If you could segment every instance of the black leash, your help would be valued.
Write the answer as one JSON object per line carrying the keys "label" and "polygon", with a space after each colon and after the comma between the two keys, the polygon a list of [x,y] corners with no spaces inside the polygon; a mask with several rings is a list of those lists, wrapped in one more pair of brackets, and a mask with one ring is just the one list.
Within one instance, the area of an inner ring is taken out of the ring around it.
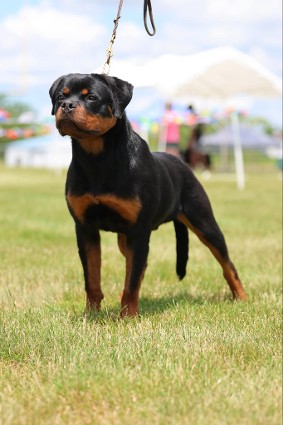
{"label": "black leash", "polygon": [[[116,19],[114,19],[114,27],[108,48],[106,51],[106,59],[105,63],[103,67],[103,74],[104,74],[108,75],[110,70],[110,64],[111,58],[113,55],[113,50],[112,52],[114,42],[116,38],[116,34],[119,22],[119,20],[121,16],[121,11],[123,4],[123,0],[120,0],[119,3]],[[143,11],[144,25],[147,32],[150,36],[151,36],[155,35],[156,31],[155,25],[154,22],[153,13],[151,4],[151,0],[144,0],[144,7]],[[150,22],[152,28],[152,32],[149,30],[147,22],[147,14],[149,14]]]}

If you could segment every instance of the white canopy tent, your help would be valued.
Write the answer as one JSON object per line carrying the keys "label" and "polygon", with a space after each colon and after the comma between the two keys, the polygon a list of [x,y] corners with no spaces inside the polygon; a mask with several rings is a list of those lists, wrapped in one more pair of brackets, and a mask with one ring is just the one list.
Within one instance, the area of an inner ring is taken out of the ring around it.
{"label": "white canopy tent", "polygon": [[[256,97],[278,97],[282,96],[282,83],[279,79],[250,57],[240,52],[233,48],[219,48],[197,54],[190,58],[184,58],[183,64],[178,65],[185,69],[192,68],[186,78],[182,75],[171,93],[171,97],[186,100],[193,98],[191,97],[208,98],[226,101],[234,96],[245,95]],[[245,185],[245,176],[242,146],[238,116],[236,112],[231,115],[231,121],[233,133],[234,151],[235,164],[237,180],[237,185],[240,190],[244,189]]]}
{"label": "white canopy tent", "polygon": [[154,87],[158,88],[162,96],[168,100],[177,98],[186,100],[195,97],[219,99],[226,99],[243,94],[252,96],[269,97],[282,96],[282,81],[249,56],[232,47],[222,47],[190,55],[176,55],[170,54],[162,55],[141,65],[115,60],[111,65],[111,74],[128,81],[137,87]]}
{"label": "white canopy tent", "polygon": [[[165,100],[178,100],[188,103],[195,99],[210,99],[216,102],[220,101],[224,103],[236,96],[242,95],[265,98],[282,97],[282,81],[249,56],[231,47],[222,47],[187,56],[173,55],[163,55],[140,66],[117,61],[113,63],[111,74],[131,82],[137,87],[156,87]],[[243,157],[239,128],[238,116],[237,113],[230,115],[234,133],[234,149],[238,189],[243,189],[245,185],[245,179]]]}

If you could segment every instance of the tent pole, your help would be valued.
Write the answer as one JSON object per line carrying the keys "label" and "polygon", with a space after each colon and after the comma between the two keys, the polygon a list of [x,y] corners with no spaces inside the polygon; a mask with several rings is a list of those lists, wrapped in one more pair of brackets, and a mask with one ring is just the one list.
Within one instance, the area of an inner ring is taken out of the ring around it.
{"label": "tent pole", "polygon": [[158,145],[157,150],[160,152],[165,152],[166,148],[166,140],[167,126],[162,123],[161,122],[159,126],[158,139]]}
{"label": "tent pole", "polygon": [[243,153],[240,135],[239,118],[238,113],[234,111],[231,115],[231,120],[233,135],[234,156],[236,173],[237,185],[237,186],[239,190],[243,190],[245,187],[245,175],[244,166]]}

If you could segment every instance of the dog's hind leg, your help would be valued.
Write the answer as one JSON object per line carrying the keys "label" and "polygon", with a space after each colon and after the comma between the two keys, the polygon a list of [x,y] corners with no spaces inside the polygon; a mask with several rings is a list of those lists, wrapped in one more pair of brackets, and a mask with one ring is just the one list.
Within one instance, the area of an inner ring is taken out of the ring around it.
{"label": "dog's hind leg", "polygon": [[127,241],[126,235],[118,233],[118,246],[120,251],[124,257],[126,257]]}
{"label": "dog's hind leg", "polygon": [[119,247],[121,251],[125,256],[126,260],[126,270],[125,283],[121,303],[121,316],[135,317],[138,313],[138,308],[139,292],[146,268],[147,264],[147,258],[149,250],[149,244],[150,232],[144,232],[138,236],[132,237],[119,236],[118,239]]}
{"label": "dog's hind leg", "polygon": [[195,186],[188,191],[183,206],[183,212],[178,215],[177,219],[192,230],[209,249],[220,264],[223,270],[223,274],[230,288],[234,298],[238,298],[242,300],[246,300],[247,296],[235,267],[229,257],[228,251],[224,237],[214,217],[213,212],[208,197],[198,181]]}
{"label": "dog's hind leg", "polygon": [[176,265],[176,272],[180,280],[182,280],[186,274],[186,268],[188,260],[189,246],[189,238],[187,226],[178,220],[174,220],[174,224],[176,239],[176,252],[177,256]]}
{"label": "dog's hind leg", "polygon": [[94,308],[100,311],[100,306],[101,302],[104,297],[101,289],[100,282],[101,259],[100,236],[99,231],[93,231],[91,235],[84,231],[80,225],[77,225],[76,228],[77,242],[79,251],[79,255],[82,263],[84,273],[86,296],[86,310]]}

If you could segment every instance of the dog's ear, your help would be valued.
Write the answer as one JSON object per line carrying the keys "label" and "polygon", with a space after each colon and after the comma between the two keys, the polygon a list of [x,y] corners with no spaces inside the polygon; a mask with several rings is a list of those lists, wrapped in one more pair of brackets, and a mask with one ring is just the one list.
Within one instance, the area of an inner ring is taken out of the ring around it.
{"label": "dog's ear", "polygon": [[132,97],[133,93],[133,87],[131,84],[116,77],[110,77],[106,75],[102,74],[91,74],[94,79],[98,79],[102,81],[107,85],[110,90],[112,101],[112,112],[116,118],[121,118],[124,111],[126,107],[129,103]]}
{"label": "dog's ear", "polygon": [[51,114],[54,115],[55,113],[55,103],[56,99],[55,98],[55,94],[57,89],[60,84],[60,83],[64,78],[64,76],[62,76],[55,80],[55,81],[52,85],[49,91],[49,94],[52,101],[52,109]]}

